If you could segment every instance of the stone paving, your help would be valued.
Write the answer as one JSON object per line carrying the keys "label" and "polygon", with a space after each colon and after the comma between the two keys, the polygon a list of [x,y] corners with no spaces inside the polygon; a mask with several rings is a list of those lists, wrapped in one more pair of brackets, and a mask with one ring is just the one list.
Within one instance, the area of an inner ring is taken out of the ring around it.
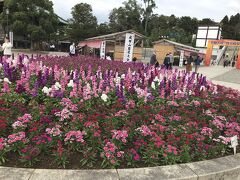
{"label": "stone paving", "polygon": [[[207,67],[204,66],[200,67],[198,72],[204,75],[210,80],[214,83],[235,89],[240,90],[240,70],[236,69],[237,68],[228,67],[224,68],[223,66],[213,66]],[[179,69],[185,69],[185,67],[181,68]]]}

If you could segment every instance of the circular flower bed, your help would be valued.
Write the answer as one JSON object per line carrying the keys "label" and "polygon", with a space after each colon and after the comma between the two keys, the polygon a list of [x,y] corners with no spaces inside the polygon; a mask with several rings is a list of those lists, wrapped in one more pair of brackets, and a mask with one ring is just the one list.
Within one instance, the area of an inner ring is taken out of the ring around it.
{"label": "circular flower bed", "polygon": [[[21,167],[26,166],[41,168],[103,168],[116,167],[120,168],[163,165],[182,163],[214,158],[230,154],[229,142],[231,137],[240,133],[240,92],[213,84],[201,75],[177,70],[167,70],[163,67],[156,68],[141,64],[114,62],[99,60],[107,69],[103,70],[101,66],[93,68],[90,58],[81,57],[73,58],[67,58],[67,63],[72,64],[79,62],[79,67],[72,71],[68,71],[68,66],[59,67],[65,59],[56,57],[40,58],[29,62],[21,57],[16,61],[11,63],[4,59],[0,66],[0,144],[0,165]],[[116,68],[121,69],[121,74]],[[134,70],[129,69],[131,66]]]}

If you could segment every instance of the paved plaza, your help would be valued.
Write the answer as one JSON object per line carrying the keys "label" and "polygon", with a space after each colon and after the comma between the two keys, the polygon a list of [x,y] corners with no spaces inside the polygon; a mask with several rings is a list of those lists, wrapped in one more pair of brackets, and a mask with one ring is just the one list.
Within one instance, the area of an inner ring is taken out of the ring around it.
{"label": "paved plaza", "polygon": [[201,73],[207,77],[207,78],[211,80],[216,84],[222,85],[228,87],[235,89],[240,90],[240,70],[238,70],[235,68],[229,67],[225,68],[221,66],[211,66],[209,67],[202,67],[199,69],[199,73]]}

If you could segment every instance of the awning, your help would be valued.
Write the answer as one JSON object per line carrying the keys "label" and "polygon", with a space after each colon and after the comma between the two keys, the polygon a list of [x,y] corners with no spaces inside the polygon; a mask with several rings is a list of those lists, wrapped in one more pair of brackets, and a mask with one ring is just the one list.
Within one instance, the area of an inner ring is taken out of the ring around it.
{"label": "awning", "polygon": [[92,48],[96,48],[96,49],[100,48],[102,41],[100,40],[96,40],[98,41],[83,41],[78,44],[78,46],[82,47],[87,46]]}

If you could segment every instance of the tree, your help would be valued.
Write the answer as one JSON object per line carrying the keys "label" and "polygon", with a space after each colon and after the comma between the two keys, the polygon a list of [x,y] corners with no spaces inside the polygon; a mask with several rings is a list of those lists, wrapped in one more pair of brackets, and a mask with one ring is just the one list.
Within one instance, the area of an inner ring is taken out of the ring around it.
{"label": "tree", "polygon": [[111,33],[111,30],[108,24],[106,23],[102,23],[98,25],[97,28],[97,34],[99,35],[103,35]]}
{"label": "tree", "polygon": [[144,31],[145,29],[145,34],[147,34],[147,30],[149,19],[153,12],[153,9],[156,8],[156,4],[154,0],[143,0],[145,6],[144,11],[144,20],[145,26]]}
{"label": "tree", "polygon": [[198,24],[199,25],[210,26],[217,25],[217,23],[213,20],[209,18],[205,18],[201,20],[200,20]]}
{"label": "tree", "polygon": [[70,26],[71,30],[69,30],[69,35],[71,39],[71,40],[76,41],[82,40],[96,35],[97,33],[97,19],[93,14],[91,5],[90,5],[86,3],[82,3],[75,5],[72,9],[72,18],[70,21]]}
{"label": "tree", "polygon": [[53,10],[53,5],[52,1],[48,0],[20,0],[22,1],[16,0],[4,0],[4,9],[8,8],[10,12],[9,17],[9,23],[10,27],[8,28],[6,19],[7,19],[5,12],[1,12],[0,19],[1,23],[4,28],[6,34],[8,29],[11,29],[15,35],[21,36],[26,39],[31,39],[31,48],[39,48],[40,41],[49,40],[50,34],[55,32],[58,24],[58,19]]}
{"label": "tree", "polygon": [[131,29],[133,29],[140,32],[142,31],[142,26],[141,22],[142,22],[141,18],[143,11],[143,10],[136,0],[129,0],[123,3],[124,7],[114,8],[111,12],[109,16],[109,21],[110,21],[109,25],[113,30],[114,32],[126,30]]}

